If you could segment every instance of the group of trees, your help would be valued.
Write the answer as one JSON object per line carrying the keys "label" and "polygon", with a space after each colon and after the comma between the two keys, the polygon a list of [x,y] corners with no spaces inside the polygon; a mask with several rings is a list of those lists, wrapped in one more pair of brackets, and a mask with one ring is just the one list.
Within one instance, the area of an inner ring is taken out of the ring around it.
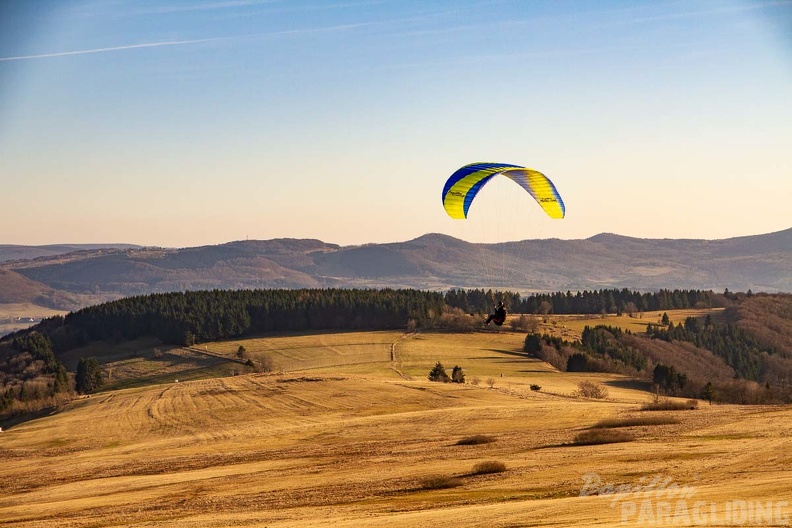
{"label": "group of trees", "polygon": [[49,340],[39,332],[30,332],[21,334],[0,348],[0,405],[0,414],[9,411],[17,403],[27,404],[29,402],[43,400],[51,400],[56,394],[68,391],[70,387],[69,377],[66,369],[56,357]]}
{"label": "group of trees", "polygon": [[650,364],[639,348],[625,341],[625,336],[631,336],[631,332],[605,325],[598,325],[594,327],[585,326],[580,340],[570,341],[547,334],[529,333],[526,337],[523,348],[524,351],[549,363],[561,371],[574,372],[608,372],[640,377],[645,377]]}
{"label": "group of trees", "polygon": [[80,359],[75,380],[70,376],[62,362],[57,358],[50,339],[39,331],[20,332],[12,339],[0,344],[0,417],[37,410],[43,406],[56,404],[74,392],[85,393],[94,391],[101,385],[102,379],[98,361],[94,358]]}
{"label": "group of trees", "polygon": [[465,384],[465,375],[462,368],[454,365],[451,376],[448,375],[444,367],[439,360],[429,373],[428,376],[429,381],[442,382],[448,383],[449,382]]}
{"label": "group of trees", "polygon": [[739,302],[735,303],[724,311],[726,320],[732,322],[744,330],[749,331],[762,347],[779,352],[792,350],[792,303],[787,295],[743,294],[733,294],[743,298]]}
{"label": "group of trees", "polygon": [[490,310],[495,300],[502,300],[510,312],[532,314],[566,314],[633,313],[646,311],[721,306],[725,303],[721,296],[710,291],[694,290],[660,290],[656,292],[639,292],[624,288],[573,292],[538,293],[522,298],[519,293],[478,289],[451,289],[445,295],[446,304],[469,313],[481,313]]}
{"label": "group of trees", "polygon": [[674,366],[668,366],[661,363],[656,365],[653,371],[653,383],[659,388],[669,394],[676,394],[684,389],[687,384],[687,376],[677,371]]}
{"label": "group of trees", "polygon": [[607,325],[598,325],[594,327],[585,326],[581,336],[581,344],[584,349],[599,357],[606,358],[620,362],[639,373],[643,372],[647,367],[647,358],[636,348],[624,342],[622,337],[630,334],[629,330],[624,331],[620,328]]}
{"label": "group of trees", "polygon": [[754,381],[763,381],[763,373],[768,369],[763,369],[762,355],[769,356],[778,352],[761,346],[751,333],[734,324],[728,323],[716,326],[708,317],[703,324],[696,318],[688,317],[684,322],[677,325],[672,323],[667,326],[648,325],[646,333],[649,337],[671,342],[676,341],[684,341],[692,343],[698,348],[705,349],[722,358],[725,363],[734,369],[737,376]]}
{"label": "group of trees", "polygon": [[99,389],[103,382],[103,377],[100,365],[98,361],[94,356],[89,358],[80,358],[76,369],[75,380],[76,391],[81,394],[91,393]]}

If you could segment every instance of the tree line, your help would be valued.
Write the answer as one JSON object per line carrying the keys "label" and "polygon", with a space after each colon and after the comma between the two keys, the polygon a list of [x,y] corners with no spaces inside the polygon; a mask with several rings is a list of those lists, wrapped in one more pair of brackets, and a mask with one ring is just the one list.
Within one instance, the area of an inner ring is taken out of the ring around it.
{"label": "tree line", "polygon": [[477,289],[451,289],[445,295],[445,303],[449,306],[460,309],[468,313],[486,313],[498,299],[502,301],[511,313],[540,314],[588,314],[611,313],[622,314],[648,311],[723,306],[724,300],[721,295],[708,290],[660,290],[656,292],[640,292],[623,288],[572,292],[536,293],[523,297],[518,292]]}
{"label": "tree line", "polygon": [[132,340],[144,336],[155,336],[165,343],[185,345],[277,331],[365,330],[405,328],[409,320],[419,325],[442,314],[443,294],[407,289],[312,289],[282,290],[229,290],[195,291],[154,294],[127,298],[86,308],[67,315],[63,320],[64,331],[54,332],[56,347],[60,337],[65,342],[116,339]]}

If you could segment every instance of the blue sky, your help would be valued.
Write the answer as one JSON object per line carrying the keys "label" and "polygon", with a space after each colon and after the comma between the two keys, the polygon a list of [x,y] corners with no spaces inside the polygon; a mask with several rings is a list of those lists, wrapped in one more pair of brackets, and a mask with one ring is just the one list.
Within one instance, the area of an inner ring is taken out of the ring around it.
{"label": "blue sky", "polygon": [[[430,1],[302,0],[88,1],[6,0],[0,4],[0,143],[1,243],[24,244],[118,242],[184,247],[242,239],[311,238],[342,244],[403,241],[434,231],[473,241],[497,241],[533,238],[585,238],[604,231],[646,238],[724,238],[792,228],[792,1]],[[553,180],[566,203],[567,218],[551,221],[512,183],[494,181],[481,192],[466,222],[448,219],[439,200],[443,183],[459,166],[478,161],[504,162],[535,167]]]}

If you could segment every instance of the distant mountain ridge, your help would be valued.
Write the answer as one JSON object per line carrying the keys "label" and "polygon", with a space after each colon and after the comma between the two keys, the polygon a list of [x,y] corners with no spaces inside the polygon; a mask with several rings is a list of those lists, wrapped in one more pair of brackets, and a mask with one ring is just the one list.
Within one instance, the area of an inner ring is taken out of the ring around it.
{"label": "distant mountain ridge", "polygon": [[8,272],[0,275],[0,292],[12,278],[20,297],[26,292],[47,292],[47,298],[58,298],[52,292],[69,292],[71,298],[88,295],[92,300],[158,292],[207,289],[361,287],[405,287],[441,291],[453,287],[507,289],[514,291],[557,291],[614,288],[653,290],[664,288],[705,289],[744,291],[792,291],[792,228],[774,233],[717,240],[671,239],[641,239],[606,233],[580,240],[543,239],[495,244],[471,243],[434,232],[405,242],[343,246],[312,239],[278,239],[229,242],[225,244],[176,249],[124,246],[80,248],[76,251],[12,260],[8,255],[25,253],[16,246],[0,246],[0,268]]}
{"label": "distant mountain ridge", "polygon": [[141,246],[130,244],[61,244],[30,246],[22,245],[0,244],[0,262],[23,260],[28,260],[43,257],[51,257],[80,251],[84,251],[108,249],[117,249],[140,248]]}

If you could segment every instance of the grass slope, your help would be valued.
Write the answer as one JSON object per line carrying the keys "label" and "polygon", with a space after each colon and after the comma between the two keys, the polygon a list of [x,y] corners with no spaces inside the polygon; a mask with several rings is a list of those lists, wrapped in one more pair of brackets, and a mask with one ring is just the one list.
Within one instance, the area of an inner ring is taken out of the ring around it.
{"label": "grass slope", "polygon": [[[594,473],[603,483],[633,485],[656,476],[695,489],[695,499],[715,504],[723,516],[728,500],[787,500],[792,477],[792,440],[787,431],[792,409],[770,407],[700,406],[699,410],[669,413],[671,423],[644,423],[638,408],[649,396],[616,375],[559,373],[546,364],[521,356],[522,334],[402,334],[373,332],[271,337],[241,342],[208,344],[206,352],[233,356],[240,343],[252,354],[268,354],[295,367],[295,371],[165,383],[102,393],[73,402],[55,414],[0,432],[0,526],[265,526],[274,527],[339,526],[599,526],[620,524],[625,501],[609,496],[579,496]],[[632,421],[638,425],[619,428],[634,440],[617,444],[574,446],[575,436],[604,420]],[[438,359],[449,369],[459,363],[470,376],[494,378],[494,387],[432,383],[424,377]],[[589,400],[571,396],[580,379],[609,384],[609,400]],[[479,463],[504,463],[504,472],[476,475]],[[495,441],[476,445],[456,445],[457,441],[477,435],[489,435]],[[426,482],[453,480],[453,487],[426,490]],[[540,392],[529,390],[530,382],[544,386]],[[625,525],[641,525],[633,515]]]}

